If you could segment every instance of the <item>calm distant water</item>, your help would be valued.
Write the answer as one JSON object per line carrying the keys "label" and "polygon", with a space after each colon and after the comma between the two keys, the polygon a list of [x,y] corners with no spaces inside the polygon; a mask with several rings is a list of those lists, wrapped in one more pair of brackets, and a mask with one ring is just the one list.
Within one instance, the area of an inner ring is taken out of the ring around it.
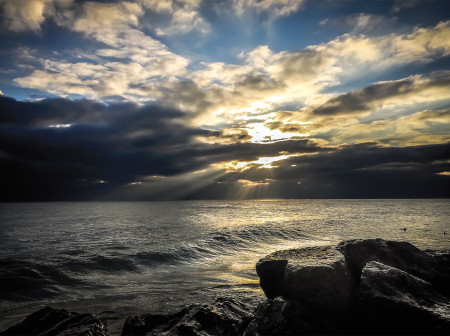
{"label": "calm distant water", "polygon": [[167,312],[192,303],[211,302],[214,297],[231,295],[256,301],[262,297],[254,267],[258,259],[276,250],[306,246],[333,244],[345,239],[382,237],[386,239],[405,240],[425,249],[450,249],[450,200],[275,200],[271,201],[211,201],[84,203],[14,203],[0,204],[0,330],[20,321],[25,315],[45,305],[81,312],[91,312],[107,319],[114,333],[119,333],[125,317],[131,314]]}

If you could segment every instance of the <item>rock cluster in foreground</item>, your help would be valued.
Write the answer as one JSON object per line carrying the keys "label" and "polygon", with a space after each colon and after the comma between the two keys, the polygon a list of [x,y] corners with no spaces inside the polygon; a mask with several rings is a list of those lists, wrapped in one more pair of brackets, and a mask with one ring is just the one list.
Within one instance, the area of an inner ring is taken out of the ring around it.
{"label": "rock cluster in foreground", "polygon": [[[191,305],[172,315],[154,315],[130,316],[124,323],[122,335],[246,335],[353,334],[450,334],[450,252],[423,252],[407,242],[388,241],[379,239],[345,241],[335,246],[312,247],[275,252],[261,259],[256,266],[262,288],[268,299],[255,308],[233,299],[217,299],[213,304]],[[99,336],[108,335],[105,323],[89,314],[79,314],[48,308],[44,308],[27,317],[24,321],[4,331],[1,335],[70,335]]]}
{"label": "rock cluster in foreground", "polygon": [[101,336],[108,335],[106,324],[91,314],[81,314],[69,312],[63,309],[56,310],[49,307],[45,307],[33,313],[27,317],[20,323],[11,327],[0,334],[3,335],[38,335],[42,336],[57,335],[66,335]]}

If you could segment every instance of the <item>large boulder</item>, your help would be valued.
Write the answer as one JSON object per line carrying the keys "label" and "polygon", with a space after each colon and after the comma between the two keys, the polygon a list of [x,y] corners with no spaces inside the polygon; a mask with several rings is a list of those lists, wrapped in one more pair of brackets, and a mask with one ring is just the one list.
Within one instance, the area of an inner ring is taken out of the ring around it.
{"label": "large boulder", "polygon": [[405,334],[450,334],[450,301],[434,290],[430,283],[396,268],[372,261],[363,268],[361,277],[360,292],[362,318],[366,320],[366,325],[371,327],[370,331],[374,333]]}
{"label": "large boulder", "polygon": [[351,308],[353,301],[353,292],[352,281],[346,267],[343,255],[332,246],[316,246],[290,250],[278,251],[263,258],[256,263],[256,271],[260,278],[261,287],[269,299],[279,296],[299,302],[320,312],[342,314]]}
{"label": "large boulder", "polygon": [[35,335],[44,336],[48,335],[63,336],[75,335],[86,336],[106,336],[108,333],[105,323],[94,316],[90,314],[80,314],[66,311],[62,309],[56,310],[49,307],[45,307],[31,314],[20,323],[15,325],[0,333],[0,335],[22,335]]}
{"label": "large boulder", "polygon": [[343,241],[336,247],[329,246],[313,247],[275,252],[259,260],[256,266],[262,288],[268,298],[266,302],[261,304],[255,314],[255,318],[246,330],[246,335],[283,334],[365,334],[369,333],[390,334],[450,334],[449,325],[449,300],[445,296],[450,290],[450,254],[446,251],[424,252],[406,242],[388,241],[381,239]]}
{"label": "large boulder", "polygon": [[368,262],[375,261],[400,269],[408,273],[430,282],[436,289],[444,294],[449,293],[449,288],[448,284],[450,280],[448,272],[444,272],[445,268],[445,262],[432,256],[407,242],[391,241],[376,238],[378,239],[359,239],[344,241],[337,245],[337,249],[344,254],[347,266],[352,275],[354,281],[359,284],[362,270]]}
{"label": "large boulder", "polygon": [[189,306],[174,314],[166,315],[158,315],[146,314],[139,317],[135,316],[130,316],[125,322],[122,333],[123,336],[136,335],[196,335],[200,336],[215,335],[241,335],[253,318],[252,310],[248,305],[233,299],[218,298],[212,305],[206,304]]}

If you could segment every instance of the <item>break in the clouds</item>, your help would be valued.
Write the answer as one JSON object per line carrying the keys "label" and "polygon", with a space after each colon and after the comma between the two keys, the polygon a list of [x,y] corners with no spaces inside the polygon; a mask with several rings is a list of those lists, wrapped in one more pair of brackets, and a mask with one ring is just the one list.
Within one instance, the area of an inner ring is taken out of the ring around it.
{"label": "break in the clouds", "polygon": [[243,198],[330,197],[448,197],[450,169],[450,28],[449,5],[442,1],[337,2],[298,0],[188,0],[86,1],[64,0],[0,0],[0,94],[0,160],[4,173],[1,184],[3,200]]}

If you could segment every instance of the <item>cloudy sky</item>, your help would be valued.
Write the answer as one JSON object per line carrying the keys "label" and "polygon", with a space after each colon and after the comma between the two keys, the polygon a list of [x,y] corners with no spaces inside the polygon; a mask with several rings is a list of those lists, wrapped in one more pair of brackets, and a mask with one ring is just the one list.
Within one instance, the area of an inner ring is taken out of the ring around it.
{"label": "cloudy sky", "polygon": [[254,0],[91,0],[0,0],[0,132],[1,200],[133,200],[178,199],[450,197],[450,1]]}

